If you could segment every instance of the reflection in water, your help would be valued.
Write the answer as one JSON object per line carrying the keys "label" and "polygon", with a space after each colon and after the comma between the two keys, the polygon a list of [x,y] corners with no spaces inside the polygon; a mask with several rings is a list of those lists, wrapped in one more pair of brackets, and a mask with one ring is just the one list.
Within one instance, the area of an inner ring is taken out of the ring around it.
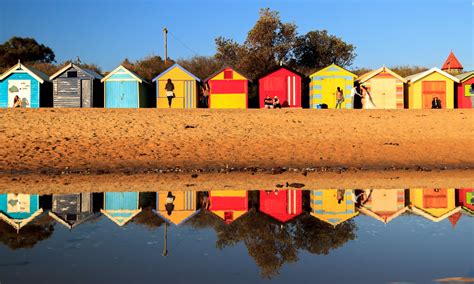
{"label": "reflection in water", "polygon": [[107,217],[118,225],[123,226],[141,212],[141,208],[139,206],[139,192],[108,192],[104,194],[104,208],[100,211]]}
{"label": "reflection in water", "polygon": [[311,215],[333,226],[336,226],[358,215],[355,209],[355,199],[353,190],[335,189],[327,189],[323,190],[311,190]]}

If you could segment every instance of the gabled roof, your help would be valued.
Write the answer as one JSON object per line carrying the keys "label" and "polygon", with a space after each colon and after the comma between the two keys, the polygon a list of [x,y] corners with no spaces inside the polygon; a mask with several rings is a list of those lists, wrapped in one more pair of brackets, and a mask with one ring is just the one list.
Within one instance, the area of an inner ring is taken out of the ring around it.
{"label": "gabled roof", "polygon": [[456,213],[460,211],[461,209],[461,207],[457,207],[453,209],[438,217],[436,217],[421,209],[414,206],[411,206],[411,211],[416,214],[424,217],[434,222],[439,222]]}
{"label": "gabled roof", "polygon": [[108,79],[120,69],[122,68],[126,72],[139,81],[139,83],[143,83],[142,82],[149,84],[147,81],[135,73],[129,70],[122,65],[120,65],[112,71],[100,80],[102,81],[100,82],[104,82]]}
{"label": "gabled roof", "polygon": [[174,218],[173,218],[161,213],[164,211],[160,211],[153,209],[152,212],[154,213],[164,220],[168,223],[171,223],[178,226],[184,223],[190,219],[195,215],[200,212],[200,209],[193,211],[189,210],[175,211],[171,214],[175,214]]}
{"label": "gabled roof", "polygon": [[211,79],[226,69],[229,68],[241,75],[243,77],[250,82],[252,82],[252,80],[251,80],[241,72],[235,68],[229,65],[227,65],[223,67],[219,69],[219,70],[212,74],[210,76],[203,80],[205,82],[209,81]]}
{"label": "gabled roof", "polygon": [[197,81],[200,82],[200,79],[191,73],[183,67],[181,66],[177,63],[176,63],[164,71],[152,80],[152,82],[156,82],[154,81],[158,80],[175,67],[180,69],[187,74]]}
{"label": "gabled roof", "polygon": [[264,78],[282,69],[285,69],[303,78],[306,77],[306,76],[298,71],[295,70],[287,66],[281,65],[283,66],[278,66],[272,69],[264,75],[259,78],[259,80]]}
{"label": "gabled roof", "polygon": [[50,217],[59,223],[71,230],[75,227],[87,221],[94,219],[97,215],[96,213],[92,213],[85,218],[73,223],[72,224],[68,222],[55,213],[50,211],[49,210],[48,214]]}
{"label": "gabled roof", "polygon": [[388,68],[384,66],[374,70],[373,70],[362,75],[357,79],[358,82],[363,83],[374,77],[380,73],[382,72],[386,72],[405,83],[408,81]]}
{"label": "gabled roof", "polygon": [[26,66],[19,61],[18,63],[6,71],[0,76],[0,80],[4,79],[16,71],[20,69],[25,71],[41,83],[48,82],[49,82],[49,76],[44,73],[34,68]]}
{"label": "gabled roof", "polygon": [[359,208],[359,211],[364,214],[382,222],[386,224],[390,222],[404,213],[408,210],[408,206],[406,206],[397,211],[393,214],[388,217],[384,217],[374,212],[369,209],[363,206]]}
{"label": "gabled roof", "polygon": [[467,72],[456,75],[454,76],[457,78],[462,82],[463,82],[471,78],[472,77],[474,77],[474,71],[469,71],[471,72]]}
{"label": "gabled roof", "polygon": [[313,77],[315,76],[319,73],[321,73],[328,70],[328,69],[333,68],[335,67],[344,71],[351,74],[354,78],[355,78],[359,77],[355,74],[344,68],[337,65],[333,63],[333,64],[330,65],[309,75],[309,77]]}
{"label": "gabled roof", "polygon": [[311,212],[310,215],[334,227],[351,219],[355,217],[360,213],[356,211],[353,213],[348,213],[340,214],[334,215],[336,214],[329,214],[331,215],[325,214],[315,213]]}
{"label": "gabled roof", "polygon": [[25,226],[38,216],[42,214],[43,213],[43,209],[39,209],[27,218],[23,219],[13,219],[6,215],[2,212],[0,212],[0,220],[2,220],[4,221],[13,227],[18,233],[19,231],[19,230]]}
{"label": "gabled roof", "polygon": [[87,74],[91,77],[97,79],[101,79],[104,77],[94,71],[89,69],[83,68],[73,63],[69,63],[62,68],[51,76],[50,77],[49,79],[52,80],[59,76],[70,68],[75,68],[80,70]]}
{"label": "gabled roof", "polygon": [[407,81],[412,83],[417,81],[435,72],[440,74],[454,81],[455,82],[459,83],[460,81],[459,79],[451,75],[444,71],[443,71],[436,67],[434,67],[430,69],[422,72],[405,77],[405,78]]}
{"label": "gabled roof", "polygon": [[136,210],[107,210],[101,209],[101,213],[107,217],[119,226],[123,226],[130,221],[143,210],[140,208]]}
{"label": "gabled roof", "polygon": [[463,67],[459,61],[455,56],[453,52],[451,51],[441,68],[442,70],[459,69],[463,69]]}

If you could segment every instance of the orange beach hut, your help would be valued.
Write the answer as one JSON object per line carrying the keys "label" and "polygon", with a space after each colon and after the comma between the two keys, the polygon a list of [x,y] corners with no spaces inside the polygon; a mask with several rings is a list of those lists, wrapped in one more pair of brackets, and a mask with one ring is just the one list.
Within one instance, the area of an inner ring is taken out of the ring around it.
{"label": "orange beach hut", "polygon": [[222,219],[228,224],[229,224],[248,212],[248,192],[244,190],[216,190],[209,192],[209,198],[210,202],[209,211],[210,211]]}
{"label": "orange beach hut", "polygon": [[434,222],[439,222],[460,211],[461,208],[456,206],[456,190],[452,188],[435,189],[431,188],[423,189],[417,188],[419,189],[410,189],[410,208],[412,212],[428,219]]}
{"label": "orange beach hut", "polygon": [[243,109],[248,108],[248,84],[250,80],[240,73],[235,70],[234,68],[227,66],[218,71],[206,79],[205,80],[209,85],[210,90],[209,95],[209,108],[222,109],[228,108],[229,109]]}
{"label": "orange beach hut", "polygon": [[360,212],[364,214],[374,218],[386,224],[393,220],[407,211],[408,209],[407,203],[405,197],[406,189],[377,189],[372,191],[368,200],[359,209]]}
{"label": "orange beach hut", "polygon": [[172,196],[174,197],[173,205],[173,210],[171,210],[169,215],[166,209],[166,202],[168,194],[168,191],[161,191],[157,193],[157,197],[156,204],[157,208],[153,212],[169,223],[176,225],[182,224],[191,218],[200,211],[196,209],[197,207],[197,191],[171,191]]}

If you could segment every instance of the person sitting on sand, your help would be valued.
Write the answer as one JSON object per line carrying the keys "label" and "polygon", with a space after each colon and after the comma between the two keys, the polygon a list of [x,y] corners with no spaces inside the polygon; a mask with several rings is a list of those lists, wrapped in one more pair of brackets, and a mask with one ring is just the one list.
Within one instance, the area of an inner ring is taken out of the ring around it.
{"label": "person sitting on sand", "polygon": [[341,109],[342,105],[343,101],[344,103],[344,98],[343,93],[340,87],[337,87],[336,96],[336,104],[335,108],[337,109],[337,108]]}
{"label": "person sitting on sand", "polygon": [[21,100],[19,96],[17,94],[14,98],[13,104],[13,108],[20,108],[21,106]]}
{"label": "person sitting on sand", "polygon": [[281,108],[281,106],[280,101],[278,97],[279,96],[275,96],[273,100],[273,108],[277,109],[276,108],[282,109]]}
{"label": "person sitting on sand", "polygon": [[269,109],[273,108],[273,102],[272,98],[268,95],[267,95],[264,100],[264,107],[265,109]]}
{"label": "person sitting on sand", "polygon": [[431,104],[432,104],[431,108],[434,109],[438,108],[437,107],[437,104],[436,106],[437,102],[436,98],[435,96],[432,100]]}
{"label": "person sitting on sand", "polygon": [[165,207],[166,210],[168,215],[171,215],[173,210],[174,210],[174,204],[175,196],[173,196],[171,192],[168,192],[166,200]]}
{"label": "person sitting on sand", "polygon": [[165,88],[166,92],[166,96],[167,96],[169,108],[171,108],[173,98],[175,97],[174,90],[174,84],[173,84],[171,79],[168,79]]}
{"label": "person sitting on sand", "polygon": [[441,99],[437,97],[436,98],[436,107],[437,109],[441,109],[442,108]]}

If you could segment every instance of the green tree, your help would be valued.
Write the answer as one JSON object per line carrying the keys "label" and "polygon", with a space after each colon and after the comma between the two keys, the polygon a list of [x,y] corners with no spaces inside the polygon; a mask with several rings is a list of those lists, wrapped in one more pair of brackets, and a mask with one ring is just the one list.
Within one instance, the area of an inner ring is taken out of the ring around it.
{"label": "green tree", "polygon": [[187,59],[182,59],[177,61],[180,65],[196,76],[202,80],[206,79],[209,76],[215,72],[221,67],[221,63],[214,57],[197,56]]}
{"label": "green tree", "polygon": [[126,68],[134,72],[146,80],[150,82],[154,78],[175,63],[171,60],[167,60],[166,65],[164,61],[160,56],[149,56],[142,59],[138,60],[134,62],[130,62],[127,58],[121,64]]}
{"label": "green tree", "polygon": [[50,47],[40,44],[33,38],[12,37],[4,43],[0,45],[0,68],[6,68],[10,67],[15,64],[20,60],[25,63],[31,64],[34,63],[50,63],[55,62],[55,55],[53,51]]}
{"label": "green tree", "polygon": [[54,226],[51,219],[47,215],[43,215],[36,220],[31,224],[29,224],[22,228],[19,233],[9,225],[2,221],[0,221],[0,242],[14,250],[24,248],[33,248],[37,243],[47,239],[52,236],[54,230]]}

